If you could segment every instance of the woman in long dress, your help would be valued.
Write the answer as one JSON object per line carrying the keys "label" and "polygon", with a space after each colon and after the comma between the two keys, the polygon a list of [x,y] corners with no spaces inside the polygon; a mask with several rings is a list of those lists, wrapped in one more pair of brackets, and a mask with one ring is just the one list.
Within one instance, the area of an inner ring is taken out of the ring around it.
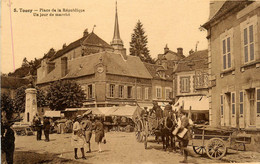
{"label": "woman in long dress", "polygon": [[95,128],[94,126],[95,132],[95,142],[99,143],[98,144],[99,150],[98,152],[100,153],[102,152],[101,147],[101,143],[104,136],[104,128],[102,123],[100,119],[96,118],[95,121]]}
{"label": "woman in long dress", "polygon": [[75,159],[78,159],[77,152],[78,148],[82,149],[81,150],[82,155],[82,159],[86,159],[84,152],[84,134],[82,130],[81,126],[79,122],[80,120],[80,116],[77,116],[77,118],[75,118],[73,125],[73,130],[71,142],[72,146],[74,147]]}

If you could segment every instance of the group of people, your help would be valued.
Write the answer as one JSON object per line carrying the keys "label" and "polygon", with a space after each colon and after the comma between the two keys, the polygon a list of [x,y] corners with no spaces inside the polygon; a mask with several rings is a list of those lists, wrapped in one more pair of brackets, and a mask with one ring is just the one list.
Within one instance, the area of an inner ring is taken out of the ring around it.
{"label": "group of people", "polygon": [[44,116],[43,124],[42,126],[41,119],[38,115],[39,114],[36,114],[33,119],[33,125],[35,126],[37,133],[36,137],[37,141],[41,140],[42,133],[42,129],[43,131],[44,129],[45,141],[48,142],[50,141],[49,136],[51,125],[49,118],[45,117]]}
{"label": "group of people", "polygon": [[[101,145],[101,143],[105,136],[104,129],[101,119],[101,118],[94,117],[95,123],[93,126],[92,121],[90,116],[85,116],[83,117],[79,115],[75,118],[73,125],[73,131],[71,141],[71,143],[74,149],[74,158],[77,159],[78,159],[77,151],[80,149],[82,154],[82,159],[86,159],[84,149],[84,145],[87,144],[88,144],[88,149],[87,153],[91,153],[91,145],[90,143],[92,135],[92,130],[95,130],[95,142],[97,142],[99,150],[98,152],[102,152]],[[105,139],[104,142],[105,144]]]}
{"label": "group of people", "polygon": [[182,102],[182,105],[178,105],[177,108],[177,110],[173,110],[172,105],[173,107],[173,103],[171,102],[165,106],[164,110],[163,111],[156,101],[153,104],[153,108],[149,111],[149,115],[155,115],[157,122],[159,125],[159,120],[166,117],[174,117],[177,123],[177,126],[175,127],[176,131],[172,133],[176,133],[174,134],[180,142],[180,148],[182,152],[184,159],[181,161],[179,162],[183,163],[187,163],[188,154],[188,150],[187,148],[189,141],[191,138],[191,131],[190,133],[191,124],[192,124],[190,120],[187,116],[187,113],[185,113],[183,108],[184,104],[184,102]]}

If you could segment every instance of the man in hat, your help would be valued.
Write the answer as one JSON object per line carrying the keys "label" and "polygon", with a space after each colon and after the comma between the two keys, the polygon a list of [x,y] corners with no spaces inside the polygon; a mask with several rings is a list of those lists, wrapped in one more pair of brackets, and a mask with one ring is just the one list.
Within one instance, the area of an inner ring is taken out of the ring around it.
{"label": "man in hat", "polygon": [[13,130],[11,129],[12,123],[8,122],[3,122],[1,119],[1,142],[2,152],[4,152],[5,156],[5,160],[4,158],[3,160],[4,156],[1,155],[2,160],[2,163],[7,162],[7,164],[13,164],[13,157],[15,146],[15,135]]}
{"label": "man in hat", "polygon": [[[180,163],[187,163],[188,151],[187,147],[190,139],[191,139],[191,135],[189,129],[189,120],[184,111],[183,107],[182,105],[179,109],[178,114],[181,122],[179,128],[179,132],[178,130],[177,136],[180,140],[181,141],[180,144],[180,149],[182,150],[184,158],[182,162],[181,160]],[[183,137],[180,137],[178,134],[184,131],[185,131],[186,131],[186,132]]]}
{"label": "man in hat", "polygon": [[162,117],[163,119],[163,111],[160,107],[157,102],[153,102],[153,109],[152,107],[150,115],[154,113],[155,113],[156,119],[156,121],[154,123],[154,128],[157,129],[159,128],[159,122]]}
{"label": "man in hat", "polygon": [[49,138],[50,128],[51,127],[50,123],[49,118],[45,116],[44,119],[43,126],[45,138],[46,143],[47,142],[49,142]]}
{"label": "man in hat", "polygon": [[173,113],[172,106],[172,102],[168,102],[170,103],[166,105],[163,112],[163,117],[170,117]]}
{"label": "man in hat", "polygon": [[39,116],[38,115],[37,113],[34,117],[34,120],[33,120],[35,128],[36,128],[37,134],[36,138],[37,140],[41,140],[42,133],[42,129],[41,120]]}
{"label": "man in hat", "polygon": [[160,107],[157,102],[153,102],[153,107],[151,111],[151,113],[155,113],[157,119],[161,119],[163,116],[163,111]]}
{"label": "man in hat", "polygon": [[92,152],[91,151],[90,141],[92,136],[92,123],[90,119],[90,115],[86,115],[85,118],[87,118],[81,121],[81,125],[85,135],[85,140],[88,145],[89,149],[87,152],[88,153]]}

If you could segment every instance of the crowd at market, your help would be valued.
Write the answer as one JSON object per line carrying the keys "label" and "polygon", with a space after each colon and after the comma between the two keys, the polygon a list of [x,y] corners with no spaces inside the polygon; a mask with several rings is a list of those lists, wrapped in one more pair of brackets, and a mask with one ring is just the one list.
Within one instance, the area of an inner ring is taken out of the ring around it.
{"label": "crowd at market", "polygon": [[[87,153],[91,153],[91,145],[90,141],[92,136],[92,132],[94,129],[95,133],[95,140],[98,144],[99,150],[98,152],[102,152],[101,145],[102,139],[104,143],[105,141],[104,137],[105,135],[102,117],[94,117],[90,114],[91,115],[85,115],[83,116],[79,115],[75,118],[74,119],[72,126],[72,132],[71,143],[74,149],[74,159],[78,159],[77,151],[80,149],[82,154],[82,159],[86,159],[85,155],[84,146],[86,144],[88,144],[89,151],[88,149]],[[43,126],[41,125],[41,121],[40,116],[36,115],[33,120],[33,124],[37,132],[36,138],[37,140],[41,140],[42,133],[42,129],[43,129],[45,137],[45,141],[48,142],[50,141],[49,136],[52,121],[50,122],[49,118],[45,117],[44,116]],[[70,126],[72,122],[68,119],[65,123],[65,127],[69,127]]]}
{"label": "crowd at market", "polygon": [[[101,143],[106,143],[104,125],[104,117],[98,117],[93,115],[91,113],[83,115],[77,115],[73,121],[68,119],[64,124],[67,129],[71,129],[72,134],[71,137],[71,144],[74,150],[74,158],[79,159],[78,155],[78,151],[80,148],[81,155],[81,159],[86,159],[85,153],[91,153],[91,142],[92,133],[96,134],[95,135],[95,141],[98,145],[98,152],[101,153],[102,152]],[[188,118],[183,109],[183,105],[179,105],[178,110],[173,110],[172,103],[170,103],[164,107],[164,110],[162,110],[158,103],[154,102],[153,106],[150,110],[146,109],[142,109],[140,116],[144,118],[147,117],[151,117],[155,118],[155,124],[154,128],[159,130],[159,126],[164,118],[171,118],[176,123],[174,132],[172,128],[171,133],[175,133],[175,135],[178,139],[180,148],[183,153],[184,160],[179,162],[187,162],[188,152],[187,146],[190,138],[191,138],[190,131],[191,120]],[[7,163],[13,163],[14,143],[15,138],[14,131],[10,128],[11,124],[6,123],[2,123],[1,130],[2,131],[1,135],[2,152],[4,151],[5,157]],[[50,141],[49,134],[55,123],[53,120],[47,117],[43,117],[43,121],[36,113],[33,120],[33,126],[37,133],[36,136],[36,140],[38,141],[42,140],[42,130],[44,133],[46,143]],[[118,125],[118,122],[126,122],[125,118],[121,117],[112,117],[113,125]],[[84,150],[85,144],[88,149],[87,151]],[[119,127],[115,128],[118,130]],[[66,131],[69,132],[69,130]]]}

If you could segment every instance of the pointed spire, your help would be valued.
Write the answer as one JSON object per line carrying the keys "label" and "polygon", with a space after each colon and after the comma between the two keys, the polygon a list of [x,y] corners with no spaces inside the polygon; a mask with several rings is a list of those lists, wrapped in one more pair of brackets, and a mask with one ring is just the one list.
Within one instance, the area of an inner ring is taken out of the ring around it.
{"label": "pointed spire", "polygon": [[118,45],[123,46],[123,42],[120,37],[119,26],[118,20],[117,7],[117,0],[116,3],[116,9],[115,18],[114,33],[113,39],[111,43],[112,47],[113,45],[118,46],[120,46]]}

